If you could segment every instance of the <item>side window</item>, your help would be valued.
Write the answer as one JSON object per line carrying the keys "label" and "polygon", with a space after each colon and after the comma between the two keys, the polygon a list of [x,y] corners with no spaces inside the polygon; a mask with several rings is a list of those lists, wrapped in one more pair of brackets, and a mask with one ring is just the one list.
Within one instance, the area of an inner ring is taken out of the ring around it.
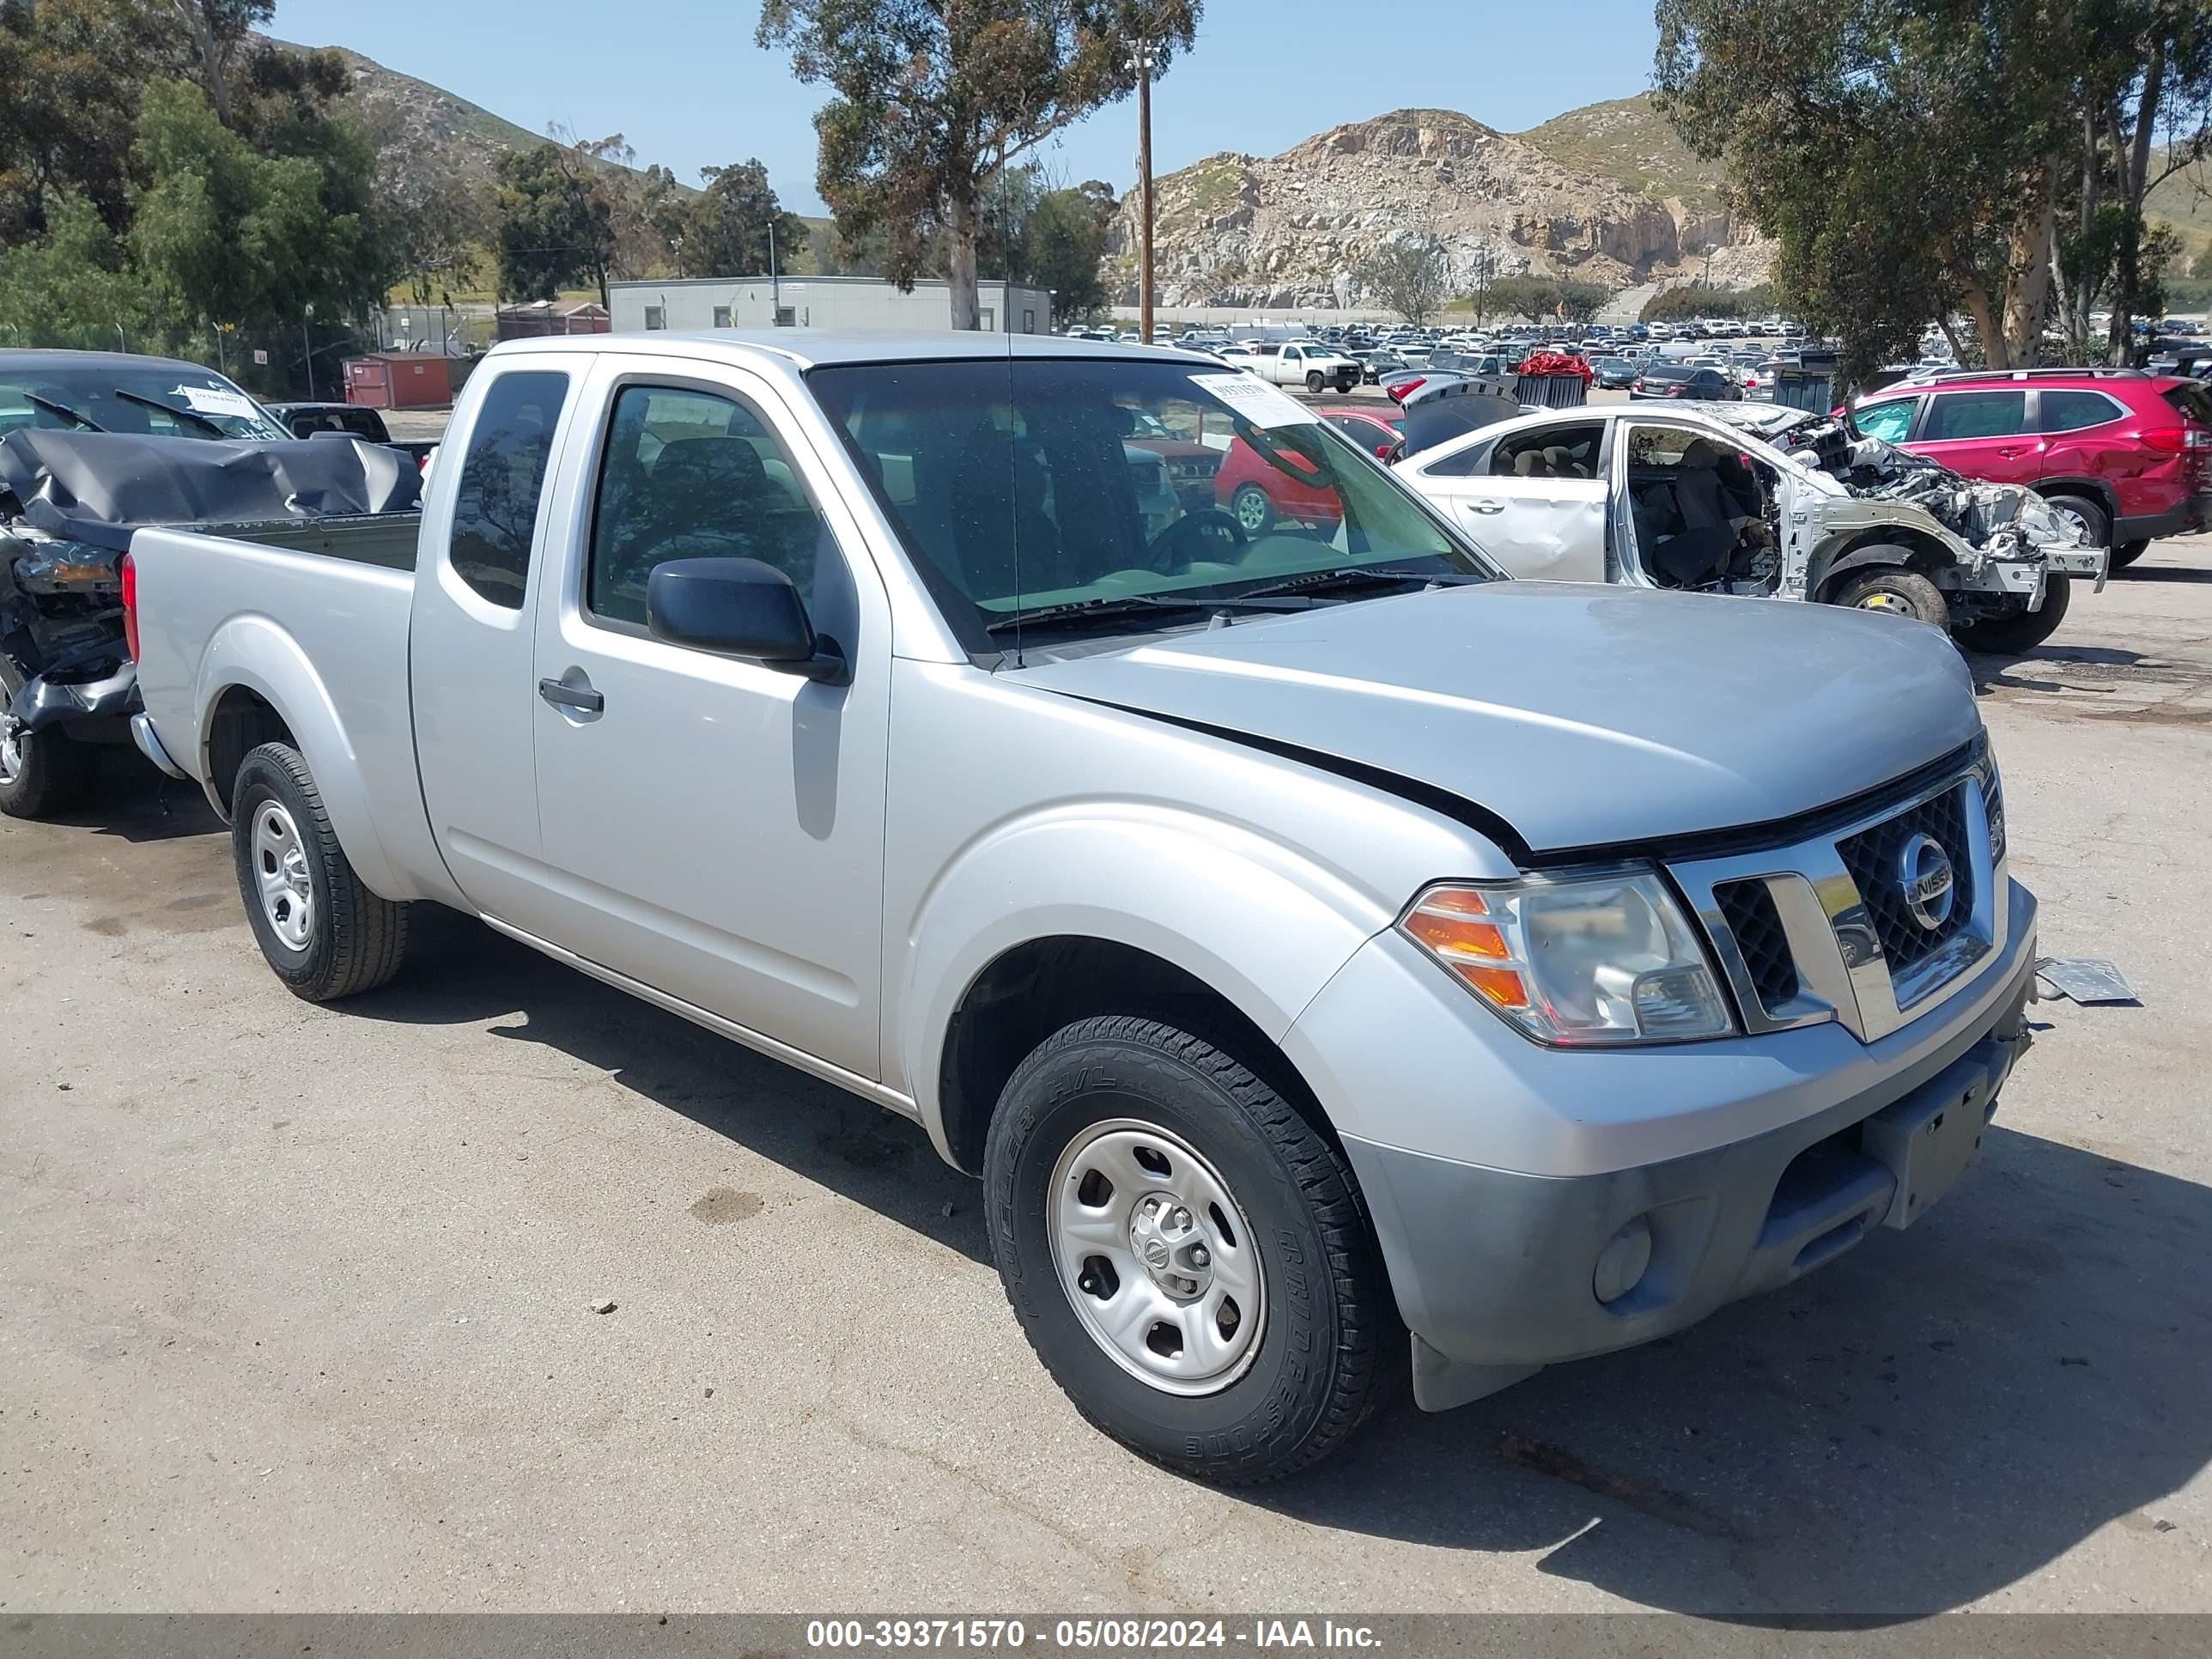
{"label": "side window", "polygon": [[2123,411],[2102,392],[2046,388],[2041,392],[2039,430],[2047,434],[2079,430],[2116,419]]}
{"label": "side window", "polygon": [[557,423],[569,389],[569,376],[564,372],[520,371],[503,374],[490,386],[472,429],[457,493],[448,556],[453,571],[484,599],[508,609],[520,609],[525,596],[538,507]]}
{"label": "side window", "polygon": [[1992,391],[1940,393],[1931,399],[1930,409],[1921,439],[1924,442],[2017,434],[2025,429],[2025,390]]}
{"label": "side window", "polygon": [[1893,444],[1903,442],[1910,428],[1917,398],[1907,397],[1888,400],[1855,411],[1856,423],[1864,434]]}
{"label": "side window", "polygon": [[754,411],[730,397],[679,388],[635,384],[622,389],[616,398],[598,485],[586,575],[586,607],[598,620],[642,628],[647,623],[647,588],[653,569],[663,561],[701,557],[739,557],[760,560],[789,574],[803,597],[813,595],[819,562],[836,559],[828,527],[805,493],[784,447]]}
{"label": "side window", "polygon": [[1489,470],[1493,475],[1593,480],[1598,477],[1597,462],[1603,434],[1601,425],[1549,427],[1499,441],[1494,451]]}
{"label": "side window", "polygon": [[1490,471],[1490,461],[1493,445],[1480,441],[1428,465],[1423,470],[1431,477],[1470,477]]}

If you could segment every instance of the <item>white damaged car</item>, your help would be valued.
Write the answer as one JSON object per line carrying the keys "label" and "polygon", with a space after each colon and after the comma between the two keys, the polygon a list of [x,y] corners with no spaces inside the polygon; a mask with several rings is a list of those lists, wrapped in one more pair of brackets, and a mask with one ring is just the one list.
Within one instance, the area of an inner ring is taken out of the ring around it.
{"label": "white damaged car", "polygon": [[1693,413],[1639,405],[1555,410],[1504,422],[1405,458],[1394,470],[1516,576],[1824,602],[1905,615],[1947,629],[1972,650],[2026,651],[2050,636],[2067,612],[2072,579],[2088,577],[2102,590],[2107,553],[2087,546],[2030,490],[1972,481],[1860,433],[1840,419],[1776,406],[1719,405]]}

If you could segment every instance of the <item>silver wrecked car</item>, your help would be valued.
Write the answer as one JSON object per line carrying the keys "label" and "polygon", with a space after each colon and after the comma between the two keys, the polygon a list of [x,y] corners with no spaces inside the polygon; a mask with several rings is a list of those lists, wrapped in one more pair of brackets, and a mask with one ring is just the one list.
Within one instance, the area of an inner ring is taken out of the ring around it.
{"label": "silver wrecked car", "polygon": [[2015,653],[2042,642],[2065,616],[2073,577],[2106,580],[2106,551],[2087,546],[2030,490],[1968,480],[1824,416],[1784,408],[1717,404],[1693,412],[1642,406],[1573,409],[1504,422],[1406,459],[1397,475],[1449,515],[1514,575],[1828,603],[1914,617],[1947,629],[1972,649]]}

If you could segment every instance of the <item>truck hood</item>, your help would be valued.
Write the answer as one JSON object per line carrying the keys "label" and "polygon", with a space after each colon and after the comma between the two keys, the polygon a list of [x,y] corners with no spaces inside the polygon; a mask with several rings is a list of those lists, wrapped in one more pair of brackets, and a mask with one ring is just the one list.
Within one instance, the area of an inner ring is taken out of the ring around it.
{"label": "truck hood", "polygon": [[1503,581],[1296,612],[1008,671],[1020,683],[1339,763],[1380,782],[1401,779],[1420,795],[1446,794],[1503,820],[1534,853],[1593,848],[1749,826],[1804,813],[1904,776],[1974,738],[1980,725],[1966,665],[1942,633],[1915,623],[1819,605],[1572,585]]}

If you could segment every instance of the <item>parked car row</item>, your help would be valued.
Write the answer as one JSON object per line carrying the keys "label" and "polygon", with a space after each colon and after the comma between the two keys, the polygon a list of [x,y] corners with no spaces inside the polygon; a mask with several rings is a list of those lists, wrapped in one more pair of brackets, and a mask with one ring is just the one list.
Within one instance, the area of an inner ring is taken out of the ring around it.
{"label": "parked car row", "polygon": [[[1707,508],[1702,416],[1644,406],[1504,421],[1431,442],[1432,416],[1481,422],[1510,397],[1444,379],[1395,405],[1315,405],[1199,356],[1084,342],[967,336],[899,346],[793,333],[771,349],[732,337],[549,337],[496,347],[465,390],[422,508],[288,525],[131,526],[119,586],[141,751],[227,820],[246,922],[275,978],[311,1001],[366,996],[404,970],[415,906],[453,908],[566,963],[921,1123],[946,1162],[983,1178],[984,1230],[1014,1316],[1042,1364],[1093,1425],[1170,1468],[1234,1485],[1284,1477],[1327,1457],[1364,1419],[1402,1352],[1420,1406],[1455,1407],[1557,1363],[1660,1338],[1923,1216],[1969,1170],[2026,1037],[2037,907],[2010,875],[1999,773],[1966,677],[1941,634],[1874,614],[1665,593]],[[1509,580],[1464,516],[1382,464],[1385,446],[1440,464],[1479,451],[1483,479],[1640,490],[1637,570],[1605,589]],[[1905,508],[1735,434],[1720,446],[1832,546],[1850,523],[1897,526]],[[1219,504],[1240,477],[1278,477],[1327,507],[1246,517]],[[46,472],[97,465],[104,434],[46,431]]]}

